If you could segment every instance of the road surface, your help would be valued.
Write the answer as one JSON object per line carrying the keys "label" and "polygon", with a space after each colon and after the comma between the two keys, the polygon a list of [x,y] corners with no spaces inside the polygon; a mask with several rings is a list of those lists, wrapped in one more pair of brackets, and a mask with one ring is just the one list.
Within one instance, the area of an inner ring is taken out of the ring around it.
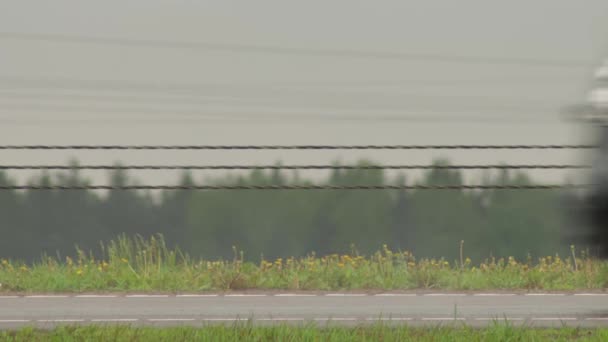
{"label": "road surface", "polygon": [[256,324],[299,323],[314,322],[325,324],[357,325],[381,321],[393,324],[407,324],[413,326],[462,323],[473,326],[483,326],[493,322],[508,320],[513,324],[525,324],[535,326],[608,326],[608,293],[394,293],[257,293],[152,295],[148,294],[121,294],[101,295],[97,294],[51,295],[0,295],[0,329],[10,329],[24,326],[51,327],[61,324],[122,324],[159,326],[180,325],[202,326],[206,324],[229,323],[252,320]]}

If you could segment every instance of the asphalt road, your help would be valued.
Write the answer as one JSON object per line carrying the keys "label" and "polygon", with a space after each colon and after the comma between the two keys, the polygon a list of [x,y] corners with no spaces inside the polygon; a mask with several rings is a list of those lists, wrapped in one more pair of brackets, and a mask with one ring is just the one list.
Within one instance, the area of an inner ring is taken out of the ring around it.
{"label": "asphalt road", "polygon": [[393,293],[363,294],[353,293],[259,293],[255,294],[111,295],[60,295],[0,296],[0,330],[27,326],[50,327],[60,324],[121,324],[162,326],[177,325],[202,326],[206,324],[229,323],[252,320],[256,324],[273,324],[282,323],[301,324],[312,321],[322,324],[358,325],[382,321],[393,324],[428,325],[465,323],[472,326],[483,326],[496,321],[508,320],[514,325],[523,324],[534,326],[608,326],[608,294],[603,293]]}

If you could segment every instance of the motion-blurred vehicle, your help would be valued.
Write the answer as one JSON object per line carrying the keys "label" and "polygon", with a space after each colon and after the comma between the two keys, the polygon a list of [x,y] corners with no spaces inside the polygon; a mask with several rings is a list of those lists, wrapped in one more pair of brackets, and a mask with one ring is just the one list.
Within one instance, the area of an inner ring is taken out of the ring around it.
{"label": "motion-blurred vehicle", "polygon": [[598,256],[602,258],[608,258],[608,60],[596,71],[594,83],[594,88],[591,92],[588,101],[585,112],[585,119],[592,123],[592,127],[595,131],[598,148],[594,150],[594,155],[592,167],[591,180],[593,187],[590,191],[587,200],[587,209],[584,214],[590,224],[591,232],[589,236],[591,245],[597,247]]}

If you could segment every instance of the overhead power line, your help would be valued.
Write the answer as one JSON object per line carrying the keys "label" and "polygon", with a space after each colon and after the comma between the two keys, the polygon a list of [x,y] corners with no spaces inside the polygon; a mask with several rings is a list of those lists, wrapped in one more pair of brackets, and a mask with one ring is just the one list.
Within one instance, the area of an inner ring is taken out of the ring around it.
{"label": "overhead power line", "polygon": [[268,54],[333,57],[374,59],[456,63],[477,64],[499,64],[535,67],[572,68],[588,68],[593,66],[592,61],[566,60],[548,60],[532,58],[504,58],[456,55],[451,55],[424,53],[371,51],[352,49],[335,49],[309,48],[246,44],[181,41],[142,39],[93,36],[61,34],[13,32],[0,32],[0,39],[7,39],[61,43],[111,45],[118,46],[160,48],[202,50],[233,52],[261,53]]}
{"label": "overhead power line", "polygon": [[507,149],[511,150],[516,149],[540,149],[544,150],[553,149],[592,149],[598,147],[595,145],[0,145],[0,150],[468,150],[473,149],[478,150]]}
{"label": "overhead power line", "polygon": [[[531,101],[527,98],[516,97],[510,98],[493,97],[478,95],[466,95],[415,93],[392,94],[392,100],[398,99],[402,103],[358,104],[353,105],[353,97],[387,95],[381,92],[358,92],[350,94],[346,92],[339,92],[342,97],[340,101],[312,101],[304,96],[311,96],[320,95],[325,96],[334,95],[334,99],[338,93],[322,91],[314,93],[291,93],[287,99],[273,98],[267,94],[260,96],[247,96],[231,94],[174,94],[168,93],[163,97],[156,95],[108,94],[65,93],[49,92],[8,92],[0,89],[0,98],[8,100],[28,100],[26,104],[9,104],[8,106],[25,108],[29,105],[34,108],[38,107],[54,109],[58,107],[62,109],[66,105],[48,104],[43,105],[30,102],[34,100],[48,101],[48,100],[105,102],[114,104],[118,102],[141,104],[157,103],[162,104],[196,105],[216,103],[223,104],[240,104],[270,106],[278,105],[299,108],[319,108],[356,110],[365,109],[395,110],[412,109],[412,105],[419,108],[432,109],[433,105],[442,104],[451,108],[464,106],[474,109],[523,110],[548,111],[556,109],[555,103],[547,102]],[[424,100],[424,104],[410,102]],[[80,107],[72,107],[78,110],[88,109]],[[145,111],[146,109],[134,108],[139,111]],[[293,95],[302,97],[293,99]]]}
{"label": "overhead power line", "polygon": [[591,185],[583,184],[564,185],[558,184],[546,184],[544,185],[408,185],[349,185],[342,186],[330,185],[144,185],[122,186],[100,185],[66,186],[49,186],[27,185],[21,186],[17,185],[13,186],[1,185],[0,190],[485,190],[531,190],[554,189],[579,189],[588,187]]}
{"label": "overhead power line", "polygon": [[60,77],[28,77],[4,75],[0,75],[0,83],[13,87],[43,89],[47,88],[60,89],[87,89],[117,91],[152,91],[175,92],[179,93],[205,91],[210,89],[227,88],[240,88],[248,90],[262,88],[279,89],[329,87],[363,87],[378,86],[387,87],[410,86],[468,86],[475,85],[486,86],[490,84],[495,85],[538,85],[543,86],[559,84],[566,85],[581,81],[571,77],[565,78],[502,78],[482,79],[478,78],[464,79],[411,79],[389,80],[384,79],[366,80],[330,80],[308,81],[303,80],[281,81],[239,82],[175,83],[168,81],[139,81],[120,79],[84,79]]}
{"label": "overhead power line", "polygon": [[[42,99],[38,102],[32,102],[40,99],[36,95],[18,98],[14,97],[19,102],[11,103],[1,103],[0,108],[4,111],[44,111],[88,113],[139,113],[151,115],[161,115],[172,114],[182,116],[198,117],[215,113],[233,118],[251,118],[252,116],[264,118],[331,119],[363,120],[361,119],[375,120],[379,118],[398,119],[416,117],[423,120],[428,118],[422,115],[401,115],[405,112],[461,113],[466,112],[529,113],[550,113],[559,110],[558,106],[546,106],[530,104],[478,102],[461,103],[455,102],[447,102],[439,97],[429,97],[426,104],[406,103],[396,104],[358,105],[352,101],[348,103],[313,104],[304,102],[298,103],[264,102],[229,100],[205,100],[193,101],[186,99],[182,101],[167,101],[162,99],[142,100],[131,101],[125,97],[113,101],[104,97],[75,99],[89,101],[78,105],[44,102],[50,99]],[[492,119],[492,116],[476,115],[460,116],[446,115],[443,119],[450,120],[477,118],[482,121]],[[531,118],[520,115],[513,117],[509,116],[501,118],[507,120],[517,118],[525,120]],[[57,97],[62,102],[73,102],[74,99]],[[11,97],[5,97],[0,91],[0,101],[4,100],[11,101]],[[380,115],[360,115],[361,112],[374,113],[380,112]],[[353,115],[335,114],[335,112],[342,113],[355,113]],[[422,99],[426,97],[411,98],[415,100]],[[150,102],[157,106],[150,107]]]}
{"label": "overhead power line", "polygon": [[[515,108],[495,106],[480,110],[500,113],[503,115],[466,114],[477,110],[473,108],[457,110],[457,112],[434,108],[427,108],[423,105],[400,109],[396,107],[392,108],[342,108],[338,105],[327,108],[301,108],[297,105],[290,109],[288,104],[283,108],[270,106],[255,108],[249,108],[239,103],[232,109],[229,102],[222,108],[209,108],[201,104],[197,107],[160,106],[154,107],[131,106],[129,103],[123,106],[116,106],[113,102],[99,106],[95,104],[70,105],[49,103],[29,103],[4,103],[0,105],[0,111],[9,114],[16,112],[47,112],[69,114],[79,114],[79,118],[29,118],[23,115],[16,117],[0,117],[1,122],[7,124],[53,124],[74,123],[93,124],[106,122],[118,124],[132,122],[137,114],[141,116],[134,122],[153,124],[211,122],[223,122],[264,124],[276,122],[314,122],[318,121],[329,122],[421,122],[461,123],[508,124],[544,124],[555,122],[555,119],[530,115],[524,115],[520,113],[555,113],[547,107],[542,110],[531,108],[525,111],[525,107]],[[105,114],[103,118],[83,117],[87,114]],[[121,119],[112,119],[107,116],[119,114]],[[503,113],[519,113],[508,116]]]}
{"label": "overhead power line", "polygon": [[591,165],[554,164],[544,165],[515,165],[501,164],[499,165],[0,165],[0,170],[342,170],[411,170],[418,169],[422,170],[443,169],[590,169]]}
{"label": "overhead power line", "polygon": [[442,123],[457,124],[510,125],[544,125],[542,126],[562,124],[560,122],[547,120],[511,120],[499,118],[495,119],[475,118],[471,117],[459,118],[427,117],[408,117],[401,118],[384,118],[370,119],[346,118],[342,119],[336,118],[312,118],[315,120],[299,119],[290,119],[289,117],[279,118],[249,119],[196,118],[158,119],[133,119],[129,118],[119,119],[28,119],[21,118],[9,119],[0,119],[0,124],[7,126],[42,126],[57,125],[61,126],[72,125],[88,126],[101,125],[110,125],[123,127],[129,125],[161,125],[165,126],[172,125],[198,125],[233,124],[262,125],[277,124],[275,125],[312,124],[318,124],[318,122],[323,122],[323,124],[343,124],[346,122],[353,124],[384,124],[389,123],[426,124],[436,122]]}
{"label": "overhead power line", "polygon": [[[107,124],[120,126],[127,124],[155,124],[170,125],[223,123],[264,125],[271,124],[312,123],[322,122],[327,123],[364,123],[368,124],[377,123],[425,123],[476,124],[508,124],[543,125],[561,123],[558,121],[546,119],[522,118],[511,118],[500,116],[462,116],[456,117],[433,115],[380,115],[375,117],[371,116],[351,115],[311,115],[307,117],[303,115],[264,115],[264,113],[250,113],[253,117],[248,118],[243,115],[234,116],[209,113],[202,113],[197,116],[181,116],[177,113],[167,112],[168,117],[133,117],[124,115],[134,113],[127,111],[116,111],[110,112],[100,111],[104,113],[122,114],[122,118],[60,118],[54,119],[21,117],[13,118],[0,117],[0,123],[6,125],[54,125],[79,124],[86,125]],[[168,114],[175,114],[172,119]],[[253,115],[260,114],[259,118]]]}

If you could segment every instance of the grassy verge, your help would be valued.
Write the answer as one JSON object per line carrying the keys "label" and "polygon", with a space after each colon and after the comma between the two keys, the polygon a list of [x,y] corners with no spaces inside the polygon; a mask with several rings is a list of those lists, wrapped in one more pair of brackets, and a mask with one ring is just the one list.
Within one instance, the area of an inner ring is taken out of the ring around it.
{"label": "grassy verge", "polygon": [[550,256],[534,260],[518,261],[512,258],[502,259],[491,259],[473,266],[468,258],[451,263],[445,260],[425,259],[419,260],[407,252],[395,252],[385,248],[370,256],[351,255],[307,256],[309,257],[245,262],[241,253],[236,252],[233,260],[208,261],[194,259],[175,250],[168,249],[160,236],[147,239],[139,237],[131,239],[123,237],[104,245],[104,256],[100,261],[80,250],[76,258],[61,259],[46,256],[33,265],[7,260],[0,260],[0,292],[160,291],[167,292],[190,291],[213,291],[255,289],[308,290],[360,290],[371,289],[396,290],[419,289],[473,290],[491,289],[548,290],[605,289],[608,284],[608,263],[572,253],[569,257]]}
{"label": "grassy verge", "polygon": [[37,330],[29,328],[16,331],[0,332],[0,341],[131,341],[278,341],[574,341],[606,341],[608,337],[608,329],[578,329],[574,328],[544,329],[521,328],[498,325],[483,329],[438,327],[434,328],[410,328],[406,326],[393,327],[378,325],[379,326],[352,328],[338,327],[318,328],[313,326],[301,327],[280,326],[270,327],[235,326],[217,326],[201,328],[180,327],[176,328],[139,328],[123,326],[105,327],[60,327],[53,330]]}

